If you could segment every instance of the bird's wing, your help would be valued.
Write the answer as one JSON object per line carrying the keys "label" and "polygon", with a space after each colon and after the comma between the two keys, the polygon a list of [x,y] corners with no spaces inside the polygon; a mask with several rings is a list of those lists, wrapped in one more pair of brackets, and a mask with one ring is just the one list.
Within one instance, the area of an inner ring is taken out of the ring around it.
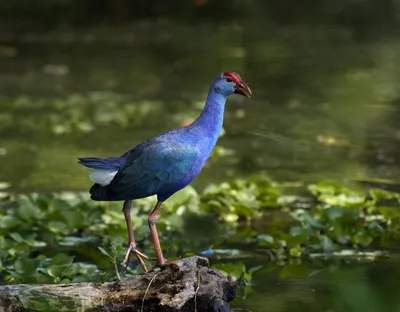
{"label": "bird's wing", "polygon": [[109,185],[114,192],[122,194],[134,191],[139,192],[138,196],[148,196],[170,187],[182,180],[192,167],[198,155],[198,153],[194,145],[182,143],[174,143],[164,141],[151,143],[131,152],[123,166]]}

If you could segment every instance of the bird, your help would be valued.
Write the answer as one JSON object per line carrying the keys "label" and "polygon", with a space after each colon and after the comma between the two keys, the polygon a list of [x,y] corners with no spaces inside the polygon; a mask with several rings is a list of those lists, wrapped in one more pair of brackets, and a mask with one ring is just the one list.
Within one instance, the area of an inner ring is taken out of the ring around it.
{"label": "bird", "polygon": [[[159,267],[165,266],[168,262],[163,255],[156,227],[156,217],[163,203],[171,196],[191,183],[200,172],[216,144],[223,126],[225,104],[228,96],[238,94],[249,98],[253,95],[251,90],[236,72],[222,72],[211,84],[204,107],[200,114],[191,124],[162,133],[134,147],[120,157],[99,158],[93,157],[78,158],[78,163],[93,170],[89,173],[89,177],[94,183],[89,192],[93,201],[123,201],[123,210],[127,228],[129,246],[122,264],[125,268],[130,262],[131,255],[135,254],[138,262],[145,272],[149,272],[144,260],[156,260]],[[132,201],[138,199],[147,197],[157,195],[157,201],[152,211],[148,217],[148,223],[157,259],[152,259],[137,249],[131,219]]]}

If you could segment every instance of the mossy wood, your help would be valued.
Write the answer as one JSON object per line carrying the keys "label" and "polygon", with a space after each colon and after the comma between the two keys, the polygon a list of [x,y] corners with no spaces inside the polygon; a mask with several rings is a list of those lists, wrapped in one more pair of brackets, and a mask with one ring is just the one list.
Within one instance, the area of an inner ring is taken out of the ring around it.
{"label": "mossy wood", "polygon": [[236,283],[231,282],[217,270],[209,267],[208,259],[195,256],[176,261],[176,265],[169,265],[163,270],[104,284],[88,283],[45,285],[31,285],[25,284],[4,286],[0,287],[0,312],[19,311],[56,311],[60,312],[69,311],[161,311],[231,311],[228,302],[235,297]]}

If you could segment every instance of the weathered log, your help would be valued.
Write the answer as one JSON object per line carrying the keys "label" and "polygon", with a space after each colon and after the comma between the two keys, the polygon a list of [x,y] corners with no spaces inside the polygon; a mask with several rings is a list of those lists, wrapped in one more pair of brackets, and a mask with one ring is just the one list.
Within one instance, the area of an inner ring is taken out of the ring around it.
{"label": "weathered log", "polygon": [[0,287],[0,312],[23,311],[88,311],[92,312],[97,311],[166,311],[170,312],[175,311],[214,311],[225,312],[232,311],[227,303],[235,297],[236,283],[230,281],[217,270],[209,267],[208,259],[196,256],[175,261],[176,265],[168,265],[163,270],[139,275],[133,278],[128,278],[117,281],[102,284],[90,283],[62,284],[54,285],[29,285],[25,284],[4,286]]}

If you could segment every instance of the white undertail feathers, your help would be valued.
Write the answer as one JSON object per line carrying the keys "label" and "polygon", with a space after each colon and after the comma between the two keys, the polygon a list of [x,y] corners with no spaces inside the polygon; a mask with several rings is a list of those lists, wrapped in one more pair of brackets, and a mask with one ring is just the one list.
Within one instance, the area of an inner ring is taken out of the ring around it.
{"label": "white undertail feathers", "polygon": [[89,173],[89,176],[92,181],[103,186],[109,185],[117,173],[119,171],[113,170],[101,170],[97,169]]}

